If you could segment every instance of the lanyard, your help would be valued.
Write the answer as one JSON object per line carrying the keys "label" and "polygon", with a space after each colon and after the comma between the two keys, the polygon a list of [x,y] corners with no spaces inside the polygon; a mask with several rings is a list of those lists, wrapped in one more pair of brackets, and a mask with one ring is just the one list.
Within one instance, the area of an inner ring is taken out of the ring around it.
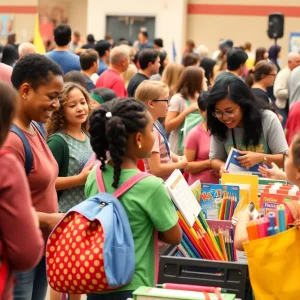
{"label": "lanyard", "polygon": [[234,148],[238,150],[237,147],[235,138],[234,129],[231,129],[233,142],[234,146]]}
{"label": "lanyard", "polygon": [[164,140],[165,145],[168,153],[168,156],[171,157],[170,152],[170,148],[169,143],[165,135],[165,134],[164,130],[159,121],[157,121],[156,124],[153,124],[156,129],[160,134]]}

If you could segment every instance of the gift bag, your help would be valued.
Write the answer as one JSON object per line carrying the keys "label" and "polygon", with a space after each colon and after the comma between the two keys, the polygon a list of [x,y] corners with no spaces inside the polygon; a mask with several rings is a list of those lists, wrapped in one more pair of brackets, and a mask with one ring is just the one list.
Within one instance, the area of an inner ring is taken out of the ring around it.
{"label": "gift bag", "polygon": [[299,282],[300,274],[300,231],[295,227],[284,232],[268,237],[244,243],[244,248],[247,255],[250,279],[254,295],[256,300],[289,300],[300,299],[300,286]]}

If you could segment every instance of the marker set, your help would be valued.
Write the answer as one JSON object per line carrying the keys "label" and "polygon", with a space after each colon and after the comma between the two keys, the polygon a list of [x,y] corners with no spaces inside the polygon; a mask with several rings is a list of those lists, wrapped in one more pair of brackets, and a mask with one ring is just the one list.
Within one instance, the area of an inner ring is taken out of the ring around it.
{"label": "marker set", "polygon": [[272,212],[270,212],[265,216],[259,219],[252,221],[248,224],[247,229],[249,241],[266,237],[271,236],[284,231],[287,229],[287,221],[288,217],[285,210],[285,206],[283,204],[279,204],[281,205],[278,205],[276,210]]}

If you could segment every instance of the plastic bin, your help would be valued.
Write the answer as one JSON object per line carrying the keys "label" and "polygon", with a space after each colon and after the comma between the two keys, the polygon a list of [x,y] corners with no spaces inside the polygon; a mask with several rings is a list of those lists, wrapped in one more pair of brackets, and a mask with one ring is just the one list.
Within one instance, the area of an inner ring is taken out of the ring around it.
{"label": "plastic bin", "polygon": [[176,257],[177,248],[171,245],[160,258],[158,284],[168,283],[189,284],[196,285],[220,287],[224,289],[229,293],[236,294],[236,297],[245,300],[251,299],[253,297],[248,297],[250,286],[248,271],[248,265],[234,262],[225,262],[199,259],[180,257]]}

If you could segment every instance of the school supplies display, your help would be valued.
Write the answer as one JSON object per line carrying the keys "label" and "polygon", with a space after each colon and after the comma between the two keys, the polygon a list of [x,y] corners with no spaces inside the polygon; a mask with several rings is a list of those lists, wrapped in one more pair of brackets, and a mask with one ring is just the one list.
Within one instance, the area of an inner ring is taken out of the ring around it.
{"label": "school supplies display", "polygon": [[[227,293],[236,294],[236,297],[240,299],[248,299],[247,294],[249,288],[248,267],[245,263],[195,259],[177,256],[175,255],[178,251],[176,246],[170,246],[163,254],[160,258],[158,282],[160,284],[170,283],[179,284],[201,286],[206,286],[220,288]],[[223,223],[228,221],[219,221]]]}
{"label": "school supplies display", "polygon": [[184,219],[191,228],[194,225],[195,221],[201,210],[201,208],[193,193],[191,189],[187,183],[179,169],[175,170],[165,182],[165,186],[166,186],[173,201],[180,212]]}
{"label": "school supplies display", "polygon": [[266,178],[260,177],[259,179],[259,183],[258,194],[259,196],[263,190],[264,190],[266,186],[276,184],[287,184],[287,181],[283,180],[281,180]]}
{"label": "school supplies display", "polygon": [[240,193],[240,187],[232,185],[208,184],[202,184],[201,187],[200,205],[202,209],[203,213],[207,219],[231,220],[234,213],[236,207],[239,201]]}
{"label": "school supplies display", "polygon": [[[245,190],[247,194],[247,202],[249,203],[245,203],[245,201],[242,201],[242,205],[251,203],[252,201],[258,209],[259,208],[258,187],[258,181],[259,177],[255,175],[238,174],[224,173],[223,172],[221,179],[221,184],[231,185],[235,185],[240,186],[240,191]],[[243,199],[240,199],[240,203],[241,201]]]}
{"label": "school supplies display", "polygon": [[[182,229],[183,237],[182,241],[177,247],[182,257],[189,257],[194,258],[214,260],[225,261],[236,261],[236,253],[234,248],[233,239],[233,228],[228,228],[226,229],[219,224],[219,226],[215,226],[212,230],[208,223],[201,211],[198,217],[199,218],[195,218],[195,224],[191,227],[187,224],[179,211],[177,211],[179,219],[179,224]],[[217,222],[219,220],[214,220]]]}
{"label": "school supplies display", "polygon": [[298,283],[298,279],[300,275],[300,249],[299,245],[300,241],[300,232],[298,228],[293,228],[286,230],[287,225],[284,205],[279,205],[276,211],[267,215],[267,219],[255,224],[251,223],[247,228],[249,238],[249,242],[243,244],[247,256],[251,283],[254,295],[256,300],[291,299],[299,299],[300,287]]}
{"label": "school supplies display", "polygon": [[247,226],[248,237],[249,241],[257,239],[263,238],[277,234],[280,232],[284,232],[287,228],[288,224],[287,219],[288,221],[288,216],[285,210],[285,206],[283,204],[279,204],[274,212],[270,212],[264,217],[250,222]]}
{"label": "school supplies display", "polygon": [[154,288],[148,287],[141,287],[133,292],[134,300],[151,300],[170,299],[175,300],[179,299],[186,300],[228,300],[235,299],[235,294],[220,294],[201,292],[185,290],[171,289]]}
{"label": "school supplies display", "polygon": [[47,275],[50,286],[58,292],[74,294],[84,294],[101,292],[115,289],[125,285],[131,282],[134,273],[135,265],[135,248],[129,221],[126,213],[121,203],[118,198],[138,182],[150,174],[144,173],[139,173],[131,178],[112,194],[106,193],[102,175],[100,168],[97,168],[97,181],[99,193],[74,207],[69,211],[53,230],[47,242],[46,251]]}
{"label": "school supplies display", "polygon": [[232,147],[228,155],[225,165],[225,169],[231,173],[243,173],[255,175],[262,177],[261,173],[259,171],[259,166],[262,166],[262,164],[258,164],[249,168],[243,167],[237,159],[237,157],[240,157],[244,155],[240,153],[239,153],[237,149],[233,148]]}

